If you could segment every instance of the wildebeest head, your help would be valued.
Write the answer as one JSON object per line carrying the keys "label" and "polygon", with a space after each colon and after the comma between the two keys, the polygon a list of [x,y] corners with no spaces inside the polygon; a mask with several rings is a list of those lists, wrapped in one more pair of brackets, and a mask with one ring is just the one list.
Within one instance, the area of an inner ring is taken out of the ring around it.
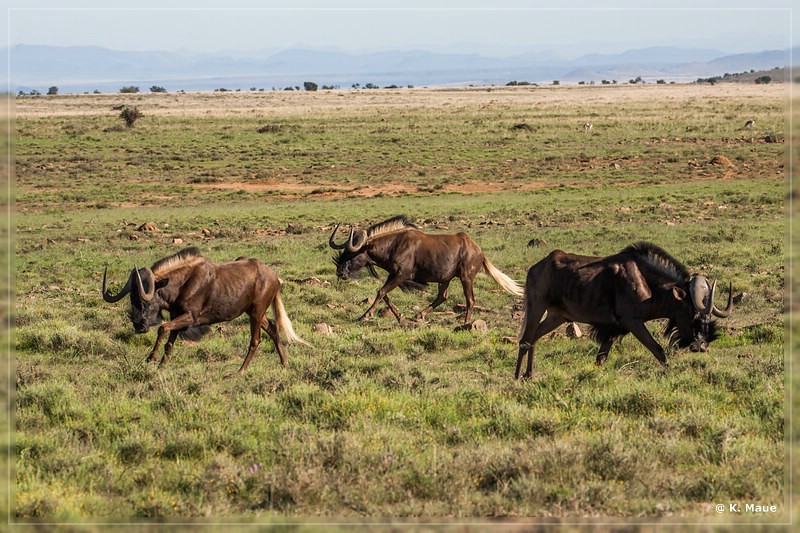
{"label": "wildebeest head", "polygon": [[729,288],[728,306],[723,310],[718,309],[714,303],[714,297],[716,289],[716,281],[711,285],[705,276],[695,275],[690,279],[686,290],[678,286],[673,289],[673,294],[677,301],[678,307],[675,313],[669,320],[664,333],[670,337],[672,343],[681,348],[687,347],[694,352],[706,352],[710,343],[719,337],[717,323],[711,319],[712,315],[721,318],[730,316],[732,309],[732,284]]}
{"label": "wildebeest head", "polygon": [[125,286],[118,294],[114,295],[107,289],[107,266],[104,272],[102,289],[104,302],[115,303],[130,294],[130,306],[128,314],[136,333],[146,333],[150,327],[160,324],[162,320],[161,312],[165,307],[165,302],[158,295],[157,290],[168,284],[166,279],[156,282],[151,268],[134,268],[131,272]]}
{"label": "wildebeest head", "polygon": [[329,246],[335,250],[341,250],[333,259],[336,269],[336,274],[339,279],[349,279],[356,275],[363,267],[368,266],[372,274],[376,277],[372,261],[367,253],[367,232],[363,230],[356,231],[351,227],[349,236],[347,241],[341,244],[336,244],[334,239],[339,227],[337,223],[329,239]]}

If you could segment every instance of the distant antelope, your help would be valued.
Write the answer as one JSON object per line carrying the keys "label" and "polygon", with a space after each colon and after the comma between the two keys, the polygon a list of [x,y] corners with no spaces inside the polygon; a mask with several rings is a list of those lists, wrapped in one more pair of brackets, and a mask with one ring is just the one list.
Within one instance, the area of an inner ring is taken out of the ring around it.
{"label": "distant antelope", "polygon": [[584,133],[589,133],[592,129],[593,125],[592,124],[587,122],[583,126]]}
{"label": "distant antelope", "polygon": [[753,128],[754,126],[754,120],[750,119],[751,120],[747,120],[744,125],[744,128]]}

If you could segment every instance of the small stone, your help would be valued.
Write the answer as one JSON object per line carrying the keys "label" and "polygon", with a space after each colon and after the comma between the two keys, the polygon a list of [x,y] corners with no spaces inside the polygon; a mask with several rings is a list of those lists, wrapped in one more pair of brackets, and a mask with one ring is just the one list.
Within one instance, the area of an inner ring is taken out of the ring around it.
{"label": "small stone", "polygon": [[576,323],[572,322],[567,325],[566,331],[567,337],[572,338],[581,338],[583,335],[582,331]]}
{"label": "small stone", "polygon": [[327,335],[331,335],[332,334],[332,330],[331,326],[326,323],[319,323],[314,326],[315,331],[321,334]]}

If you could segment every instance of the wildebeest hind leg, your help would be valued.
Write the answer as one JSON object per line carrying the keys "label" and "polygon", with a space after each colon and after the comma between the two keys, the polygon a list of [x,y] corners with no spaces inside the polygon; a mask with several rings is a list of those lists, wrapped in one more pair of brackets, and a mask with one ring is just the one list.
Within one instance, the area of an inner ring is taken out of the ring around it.
{"label": "wildebeest hind leg", "polygon": [[606,361],[611,348],[616,337],[612,336],[613,337],[602,339],[598,351],[596,358],[596,365],[600,366]]}
{"label": "wildebeest hind leg", "polygon": [[520,378],[521,367],[523,359],[528,355],[528,360],[526,377],[529,377],[532,371],[532,362],[534,354],[534,345],[536,336],[542,317],[547,309],[543,306],[538,306],[528,303],[523,322],[523,328],[520,334],[519,343],[519,350],[515,373],[515,380]]}
{"label": "wildebeest hind leg", "polygon": [[[261,324],[262,329],[267,333],[272,340],[276,348],[282,366],[286,366],[286,357],[284,349],[280,339],[276,325],[265,316]],[[240,369],[240,373],[244,371],[244,369]]]}
{"label": "wildebeest hind leg", "polygon": [[473,279],[467,278],[469,277],[461,278],[462,285],[465,297],[466,309],[466,313],[464,319],[464,324],[469,323],[471,318],[475,303],[473,284]]}
{"label": "wildebeest hind leg", "polygon": [[431,304],[418,315],[418,319],[424,319],[427,314],[447,300],[447,293],[450,281],[448,281],[439,283],[437,296]]}
{"label": "wildebeest hind leg", "polygon": [[249,364],[251,359],[260,345],[261,339],[261,331],[263,318],[260,319],[254,315],[250,315],[250,328],[251,338],[248,351],[244,361],[239,370],[239,374],[243,374]]}

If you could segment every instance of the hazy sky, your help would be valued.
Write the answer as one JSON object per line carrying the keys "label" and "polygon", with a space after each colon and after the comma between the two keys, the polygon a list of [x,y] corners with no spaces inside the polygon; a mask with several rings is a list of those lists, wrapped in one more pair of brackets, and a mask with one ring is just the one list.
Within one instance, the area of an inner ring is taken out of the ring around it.
{"label": "hazy sky", "polygon": [[205,1],[171,0],[106,1],[102,10],[94,7],[98,2],[82,0],[5,0],[4,44],[93,45],[120,50],[256,51],[300,44],[316,47],[337,47],[351,51],[393,48],[449,48],[455,51],[495,55],[554,48],[568,57],[590,52],[617,52],[644,46],[708,47],[732,53],[797,46],[799,39],[790,0],[763,0],[758,2],[734,0],[705,2],[680,0],[669,2],[670,8],[658,8],[666,2],[615,0],[597,2],[578,0],[542,1],[492,0],[489,8],[486,1],[408,0],[389,2],[356,0],[327,2],[310,0],[258,1],[253,0]]}

